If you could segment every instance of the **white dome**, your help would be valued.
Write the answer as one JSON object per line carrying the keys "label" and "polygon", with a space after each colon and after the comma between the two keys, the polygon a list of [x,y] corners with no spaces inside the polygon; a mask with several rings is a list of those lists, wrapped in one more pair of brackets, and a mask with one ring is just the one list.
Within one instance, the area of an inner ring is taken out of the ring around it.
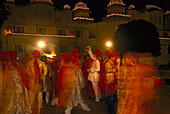
{"label": "white dome", "polygon": [[50,0],[30,0],[30,2],[44,2],[52,4],[54,3]]}
{"label": "white dome", "polygon": [[76,4],[74,8],[75,9],[90,9],[86,7],[88,6],[85,4],[86,3],[80,2]]}
{"label": "white dome", "polygon": [[64,5],[63,9],[70,9],[70,7],[67,3],[66,5]]}
{"label": "white dome", "polygon": [[133,5],[131,5],[127,8],[130,9],[135,9],[135,6]]}
{"label": "white dome", "polygon": [[154,10],[155,9],[163,11],[160,7],[152,5],[146,5],[146,8],[144,9],[149,10]]}

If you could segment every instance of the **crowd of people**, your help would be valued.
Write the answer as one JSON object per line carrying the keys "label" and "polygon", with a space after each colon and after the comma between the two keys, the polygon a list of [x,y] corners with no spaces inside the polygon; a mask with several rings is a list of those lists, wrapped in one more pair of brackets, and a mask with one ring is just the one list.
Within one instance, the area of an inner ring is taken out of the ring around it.
{"label": "crowd of people", "polygon": [[[101,49],[96,49],[93,54],[90,45],[87,49],[88,54],[87,58],[83,61],[83,55],[78,53],[80,52],[76,47],[72,53],[61,53],[59,57],[51,58],[44,56],[40,57],[40,53],[37,49],[33,51],[30,56],[26,55],[24,59],[21,61],[17,59],[17,52],[13,50],[4,51],[0,51],[0,113],[5,114],[40,114],[40,110],[42,107],[43,102],[49,103],[49,99],[51,99],[51,105],[63,108],[65,109],[65,114],[70,114],[73,107],[80,104],[84,111],[92,111],[88,105],[85,101],[82,94],[82,90],[84,87],[86,91],[85,93],[89,100],[93,100],[97,103],[101,102],[102,98],[107,100],[108,109],[110,114],[135,114],[141,109],[142,103],[148,101],[152,99],[152,97],[148,97],[154,94],[152,81],[152,74],[156,72],[156,68],[153,66],[141,64],[137,64],[136,58],[129,54],[125,54],[122,58],[118,52],[111,50],[105,50],[104,58],[100,58],[103,52]],[[147,94],[139,100],[139,97],[143,96],[146,91]],[[45,100],[44,102],[43,95],[45,95]]]}

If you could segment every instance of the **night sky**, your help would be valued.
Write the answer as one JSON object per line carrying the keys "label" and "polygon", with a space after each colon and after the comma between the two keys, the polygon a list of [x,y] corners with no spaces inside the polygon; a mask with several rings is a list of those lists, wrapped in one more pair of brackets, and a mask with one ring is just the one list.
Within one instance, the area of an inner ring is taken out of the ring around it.
{"label": "night sky", "polygon": [[[76,4],[77,3],[81,1],[87,4],[88,8],[90,8],[91,13],[90,16],[92,17],[100,20],[101,18],[102,17],[106,15],[106,8],[110,0],[51,0],[53,1],[55,6],[59,9],[63,9],[63,6],[66,4],[70,5],[70,6],[72,10]],[[168,10],[170,11],[170,2],[168,3],[169,0],[123,0],[124,4],[126,4],[127,7],[132,4],[137,8],[135,9],[144,9],[145,5],[155,5],[163,9],[164,12]],[[15,0],[15,2],[20,4],[24,4],[29,2],[29,0]],[[4,1],[2,0],[0,0],[0,1]]]}

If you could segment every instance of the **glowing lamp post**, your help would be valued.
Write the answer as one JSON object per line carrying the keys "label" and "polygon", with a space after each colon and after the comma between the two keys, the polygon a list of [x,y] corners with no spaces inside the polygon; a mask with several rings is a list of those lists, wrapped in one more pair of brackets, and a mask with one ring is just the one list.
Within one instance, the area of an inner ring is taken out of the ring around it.
{"label": "glowing lamp post", "polygon": [[44,48],[45,46],[45,42],[41,41],[37,43],[39,44],[38,45],[40,48]]}
{"label": "glowing lamp post", "polygon": [[106,46],[109,50],[111,48],[112,44],[113,43],[109,41],[107,43],[106,41]]}

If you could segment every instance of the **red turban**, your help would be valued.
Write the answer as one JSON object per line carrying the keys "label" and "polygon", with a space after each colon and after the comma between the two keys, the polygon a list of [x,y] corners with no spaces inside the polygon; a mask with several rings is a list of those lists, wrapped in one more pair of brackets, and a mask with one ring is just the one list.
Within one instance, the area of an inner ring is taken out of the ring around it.
{"label": "red turban", "polygon": [[17,52],[13,50],[8,50],[8,55],[9,53],[10,60],[15,60],[17,57]]}
{"label": "red turban", "polygon": [[117,55],[116,51],[110,51],[109,53],[109,57],[116,57]]}
{"label": "red turban", "polygon": [[31,55],[33,58],[39,58],[40,56],[40,52],[38,50],[34,50]]}
{"label": "red turban", "polygon": [[124,57],[129,58],[132,56],[129,54],[125,54]]}
{"label": "red turban", "polygon": [[95,50],[94,54],[98,57],[100,57],[102,54],[102,50],[98,48],[98,49]]}
{"label": "red turban", "polygon": [[82,59],[83,57],[83,55],[81,54],[79,54],[79,59]]}
{"label": "red turban", "polygon": [[79,55],[79,51],[76,47],[72,53],[73,56],[77,57]]}

